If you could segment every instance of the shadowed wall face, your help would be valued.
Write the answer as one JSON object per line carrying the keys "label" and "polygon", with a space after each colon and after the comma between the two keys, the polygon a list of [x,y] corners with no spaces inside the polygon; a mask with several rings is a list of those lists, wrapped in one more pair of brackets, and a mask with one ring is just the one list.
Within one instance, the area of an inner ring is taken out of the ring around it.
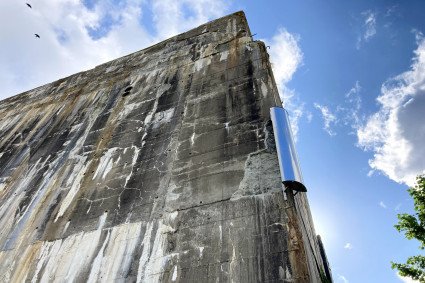
{"label": "shadowed wall face", "polygon": [[302,240],[297,233],[296,217],[286,211],[288,205],[282,194],[277,156],[270,140],[269,109],[279,101],[266,50],[262,42],[252,41],[244,14],[237,13],[204,25],[146,49],[0,102],[0,267],[0,281],[104,281],[123,280],[143,282],[168,281],[193,282],[248,282],[290,280],[309,281],[309,276],[316,276],[305,257]]}

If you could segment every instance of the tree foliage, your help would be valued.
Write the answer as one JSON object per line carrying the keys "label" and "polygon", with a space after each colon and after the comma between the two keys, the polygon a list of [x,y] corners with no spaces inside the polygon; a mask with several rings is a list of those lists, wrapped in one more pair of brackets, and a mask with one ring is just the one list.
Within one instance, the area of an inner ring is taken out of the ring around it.
{"label": "tree foliage", "polygon": [[[394,227],[400,232],[404,232],[407,239],[417,239],[420,243],[420,249],[425,250],[425,175],[421,175],[417,177],[417,182],[415,186],[408,189],[409,194],[411,195],[414,201],[414,206],[416,213],[412,215],[406,213],[398,214],[398,222]],[[421,282],[425,282],[425,255],[415,255],[417,256],[412,256],[407,259],[406,263],[396,263],[392,262],[392,268],[397,269],[402,276],[409,277],[415,280],[419,280]]]}

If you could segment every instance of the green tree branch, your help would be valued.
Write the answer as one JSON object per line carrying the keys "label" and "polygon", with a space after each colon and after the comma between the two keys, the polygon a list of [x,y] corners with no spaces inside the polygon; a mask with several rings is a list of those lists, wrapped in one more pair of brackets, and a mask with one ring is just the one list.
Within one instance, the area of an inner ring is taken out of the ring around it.
{"label": "green tree branch", "polygon": [[[414,203],[415,214],[411,215],[406,213],[398,214],[398,222],[394,227],[400,232],[404,232],[406,239],[416,239],[421,243],[419,248],[423,250],[425,247],[425,175],[421,175],[417,177],[417,182],[415,186],[408,189],[409,194],[413,197]],[[406,263],[397,263],[391,262],[392,269],[397,269],[402,276],[409,277],[420,282],[425,282],[425,256],[421,255],[415,255],[417,256],[412,256],[407,259]]]}

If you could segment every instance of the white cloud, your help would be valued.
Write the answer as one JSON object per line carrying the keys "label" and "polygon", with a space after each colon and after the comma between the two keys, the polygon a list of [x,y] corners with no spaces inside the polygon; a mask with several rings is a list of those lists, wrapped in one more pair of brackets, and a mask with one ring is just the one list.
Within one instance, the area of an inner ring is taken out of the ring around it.
{"label": "white cloud", "polygon": [[346,278],[345,276],[338,274],[338,282],[349,283],[349,282]]}
{"label": "white cloud", "polygon": [[362,21],[361,34],[358,36],[357,41],[356,48],[359,50],[363,42],[367,42],[376,35],[377,32],[376,27],[376,22],[377,14],[371,11],[372,10],[366,10],[368,11],[363,11],[361,14]]}
{"label": "white cloud", "polygon": [[160,0],[162,1],[153,0],[152,2],[153,19],[159,38],[168,38],[181,32],[200,25],[214,18],[222,16],[228,5],[226,1],[194,0]]}
{"label": "white cloud", "polygon": [[331,125],[337,123],[337,119],[335,115],[332,113],[331,112],[327,106],[321,105],[317,103],[314,103],[314,107],[319,110],[321,111],[322,116],[324,120],[324,125],[323,129],[331,136],[335,136],[337,134],[331,129]]}
{"label": "white cloud", "polygon": [[364,20],[365,32],[363,38],[364,36],[365,41],[367,41],[376,34],[376,14],[369,10],[362,13],[363,17],[364,15]]}
{"label": "white cloud", "polygon": [[346,93],[345,98],[344,106],[338,108],[339,112],[342,112],[343,116],[342,120],[343,120],[344,125],[349,126],[356,131],[360,127],[363,119],[359,113],[361,106],[362,100],[360,95],[361,87],[359,81],[356,81],[354,86]]}
{"label": "white cloud", "polygon": [[[343,102],[337,106],[335,110],[332,110],[327,106],[322,105],[318,103],[314,103],[314,107],[320,111],[324,120],[324,129],[331,137],[336,135],[335,127],[339,125],[347,126],[348,127],[355,131],[360,127],[364,118],[359,113],[361,108],[362,100],[360,95],[361,89],[360,83],[357,80],[354,85],[344,96],[345,98]],[[349,134],[355,134],[352,130]]]}
{"label": "white cloud", "polygon": [[[32,5],[34,9],[29,9],[24,2],[8,1],[0,1],[0,16],[5,24],[0,30],[0,37],[2,41],[0,48],[0,81],[2,88],[0,99],[5,98],[78,72],[92,68],[97,65],[124,55],[144,48],[154,43],[183,31],[187,30],[226,13],[227,5],[225,0],[219,0],[212,3],[206,0],[158,1],[138,0],[116,1],[111,0],[97,1],[94,7],[88,8],[84,6],[83,1],[75,0],[40,0]],[[142,24],[145,11],[151,11],[154,23],[153,29]],[[40,39],[34,38],[34,33],[40,34]]]}
{"label": "white cloud", "polygon": [[408,277],[404,277],[402,276],[398,273],[396,273],[397,277],[399,278],[401,282],[408,283],[419,283],[419,281],[415,280],[412,279]]}
{"label": "white cloud", "polygon": [[344,245],[344,249],[348,249],[349,250],[353,249],[353,247],[351,243],[347,243]]}
{"label": "white cloud", "polygon": [[425,105],[425,41],[419,33],[418,38],[418,46],[415,52],[411,69],[385,82],[381,88],[381,94],[377,99],[380,107],[379,111],[369,116],[364,126],[360,127],[357,132],[358,141],[358,145],[365,150],[370,150],[374,153],[373,158],[369,160],[369,164],[372,169],[381,171],[394,181],[412,186],[415,181],[415,176],[419,174],[425,173],[425,142],[425,117],[424,113]]}
{"label": "white cloud", "polygon": [[385,209],[387,208],[386,204],[382,201],[380,201],[379,204],[379,206]]}
{"label": "white cloud", "polygon": [[304,104],[299,101],[299,99],[294,90],[287,87],[287,83],[291,80],[296,70],[302,65],[303,59],[303,54],[299,46],[299,36],[289,33],[285,28],[280,28],[271,40],[265,40],[266,44],[270,46],[270,58],[272,64],[273,72],[283,105],[288,110],[291,120],[291,125],[293,133],[296,139],[298,131],[298,125],[299,119],[303,116]]}

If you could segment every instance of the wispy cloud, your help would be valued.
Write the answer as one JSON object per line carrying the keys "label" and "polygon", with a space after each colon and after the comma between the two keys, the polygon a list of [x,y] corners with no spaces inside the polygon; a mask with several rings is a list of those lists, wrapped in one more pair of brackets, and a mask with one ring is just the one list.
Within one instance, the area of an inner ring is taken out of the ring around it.
{"label": "wispy cloud", "polygon": [[344,249],[350,250],[354,248],[353,247],[351,243],[347,243],[344,245]]}
{"label": "wispy cloud", "polygon": [[393,5],[386,8],[385,17],[389,17],[393,15],[393,14],[397,12],[399,5],[397,4],[395,5]]}
{"label": "wispy cloud", "polygon": [[365,41],[367,41],[376,34],[376,13],[373,13],[373,12],[369,10],[364,12],[363,11],[362,15],[364,18],[364,20],[365,32],[363,37]]}
{"label": "wispy cloud", "polygon": [[338,121],[337,120],[336,116],[332,113],[331,112],[327,106],[321,105],[317,103],[314,103],[314,107],[319,110],[320,110],[321,114],[324,121],[324,125],[323,129],[331,136],[335,136],[337,134],[331,129],[331,125],[336,123]]}
{"label": "wispy cloud", "polygon": [[339,112],[341,112],[343,116],[343,121],[344,125],[349,126],[354,130],[357,130],[360,126],[363,119],[360,115],[359,111],[360,112],[362,100],[360,95],[361,87],[359,81],[356,81],[354,86],[346,93],[345,98],[345,102],[343,106],[338,107]]}
{"label": "wispy cloud", "polygon": [[363,42],[367,42],[376,35],[377,31],[376,27],[377,23],[377,13],[371,11],[371,10],[367,10],[362,12],[360,16],[361,16],[362,21],[361,34],[358,35],[356,46],[357,49],[360,49]]}
{"label": "wispy cloud", "polygon": [[385,209],[387,208],[386,204],[382,201],[380,201],[379,204],[379,206]]}
{"label": "wispy cloud", "polygon": [[373,158],[369,160],[369,164],[372,169],[382,172],[391,179],[397,182],[406,184],[410,186],[414,184],[416,175],[425,173],[425,142],[425,117],[424,113],[425,105],[425,40],[422,35],[418,33],[417,38],[418,47],[414,52],[413,62],[410,70],[386,81],[381,88],[381,94],[377,99],[380,107],[379,111],[373,114],[367,118],[367,122],[357,130],[358,144],[361,148],[374,152]]}
{"label": "wispy cloud", "polygon": [[362,115],[360,115],[362,100],[360,95],[361,89],[360,83],[357,80],[354,85],[344,96],[344,102],[336,106],[335,110],[331,110],[330,107],[318,103],[314,103],[314,107],[320,111],[322,115],[324,122],[324,130],[331,136],[335,136],[336,132],[335,128],[339,125],[345,126],[345,128],[349,127],[351,129],[349,133],[354,134],[361,125],[364,119]]}
{"label": "wispy cloud", "polygon": [[337,277],[338,281],[338,282],[349,283],[349,282],[346,278],[345,276],[338,274],[338,279]]}
{"label": "wispy cloud", "polygon": [[292,79],[293,75],[302,64],[303,60],[303,54],[299,45],[300,38],[298,35],[289,33],[286,29],[280,28],[271,40],[265,40],[266,44],[270,46],[270,58],[272,65],[274,75],[284,107],[288,110],[291,120],[291,125],[293,133],[296,139],[298,131],[298,125],[299,119],[303,116],[304,108],[304,104],[299,99],[298,95],[294,90],[287,87],[287,83]]}

